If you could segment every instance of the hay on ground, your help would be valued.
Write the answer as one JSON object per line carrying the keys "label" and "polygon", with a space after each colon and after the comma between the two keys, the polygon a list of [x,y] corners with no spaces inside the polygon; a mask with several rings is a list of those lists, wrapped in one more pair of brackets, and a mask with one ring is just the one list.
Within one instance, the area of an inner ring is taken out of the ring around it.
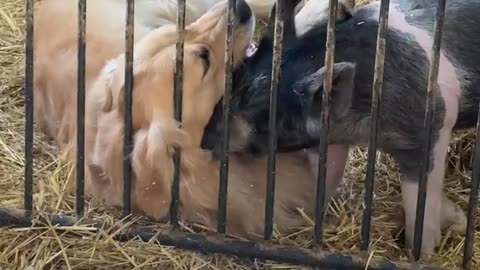
{"label": "hay on ground", "polygon": [[[150,243],[135,241],[119,243],[112,240],[113,231],[106,230],[95,233],[84,227],[79,226],[60,231],[48,226],[42,229],[23,228],[19,229],[0,229],[0,269],[11,269],[74,268],[79,269],[102,268],[127,269],[151,268],[162,269],[250,269],[254,268],[291,269],[295,267],[279,264],[254,262],[222,256],[207,256]],[[23,76],[24,2],[19,0],[5,0],[0,7],[0,207],[21,208],[23,200],[24,133]],[[348,177],[352,182],[341,187],[340,195],[331,203],[325,231],[325,250],[354,254],[358,253],[363,205],[366,154],[365,149],[357,148],[351,153]],[[396,244],[394,235],[400,225],[401,201],[397,165],[387,156],[380,153],[377,168],[372,226],[371,254],[394,260],[406,261],[409,256]],[[65,162],[54,143],[37,131],[34,140],[35,175],[34,200],[35,210],[41,212],[74,215],[74,197],[66,188],[65,180],[72,171],[70,165]],[[449,168],[447,173],[446,190],[449,196],[466,210],[468,202],[473,140],[473,132],[456,134],[449,150]],[[463,251],[463,236],[448,232],[434,257],[426,262],[439,266],[455,268],[460,267]],[[276,235],[276,242],[288,245],[311,247],[312,222],[306,218],[306,226],[291,235]],[[111,212],[94,203],[87,203],[87,212],[89,217],[100,217],[113,223]],[[474,269],[480,268],[480,241],[476,241]],[[476,238],[480,238],[480,232],[476,230]]]}

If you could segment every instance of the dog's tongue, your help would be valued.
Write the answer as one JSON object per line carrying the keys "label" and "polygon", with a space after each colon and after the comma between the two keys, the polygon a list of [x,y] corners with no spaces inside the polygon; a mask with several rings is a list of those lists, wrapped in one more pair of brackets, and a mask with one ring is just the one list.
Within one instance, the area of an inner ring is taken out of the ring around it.
{"label": "dog's tongue", "polygon": [[248,47],[247,48],[246,53],[247,57],[250,57],[254,55],[257,49],[256,45],[254,43],[250,43]]}

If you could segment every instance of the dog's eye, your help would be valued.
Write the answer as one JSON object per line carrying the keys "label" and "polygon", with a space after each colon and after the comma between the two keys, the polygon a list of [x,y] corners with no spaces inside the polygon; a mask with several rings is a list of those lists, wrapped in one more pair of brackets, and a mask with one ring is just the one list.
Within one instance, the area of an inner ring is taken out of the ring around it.
{"label": "dog's eye", "polygon": [[199,50],[201,51],[198,51],[197,56],[201,59],[203,68],[204,68],[204,72],[203,76],[205,76],[207,73],[210,67],[210,65],[209,50],[206,48],[204,47]]}

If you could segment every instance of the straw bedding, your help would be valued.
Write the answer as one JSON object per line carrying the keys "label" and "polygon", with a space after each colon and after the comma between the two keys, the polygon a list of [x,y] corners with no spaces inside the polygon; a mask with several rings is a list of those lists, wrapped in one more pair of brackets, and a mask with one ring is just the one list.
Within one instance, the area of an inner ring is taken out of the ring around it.
{"label": "straw bedding", "polygon": [[[162,246],[157,243],[144,243],[137,241],[119,243],[112,240],[116,232],[106,229],[97,233],[85,227],[78,226],[63,230],[55,229],[47,224],[44,228],[0,229],[0,269],[40,269],[44,268],[71,269],[111,268],[116,269],[150,268],[161,269],[250,269],[254,268],[291,269],[296,267],[280,264],[255,262],[221,256],[206,256]],[[24,138],[23,77],[24,2],[19,0],[3,0],[0,6],[0,207],[22,208],[23,199]],[[331,203],[325,231],[324,249],[352,254],[358,253],[363,205],[362,204],[366,158],[365,149],[357,148],[350,155],[348,178],[352,181],[342,186],[338,197]],[[407,260],[409,255],[396,244],[395,239],[402,216],[398,169],[392,159],[381,153],[377,166],[372,225],[371,255],[384,257],[394,260]],[[34,145],[35,211],[74,215],[74,194],[70,184],[65,180],[72,171],[70,164],[66,163],[55,144],[36,130]],[[473,142],[474,137],[472,131],[455,135],[450,148],[446,188],[449,196],[467,210]],[[426,262],[435,265],[454,268],[460,267],[463,250],[463,236],[448,232],[435,256]],[[307,247],[311,247],[313,222],[305,216],[306,225],[291,235],[274,235],[277,243]],[[113,222],[112,213],[93,202],[87,204],[88,217],[98,217]],[[480,257],[480,240],[475,246],[475,255]],[[474,263],[474,269],[479,269],[480,263],[477,259]],[[480,235],[477,230],[477,240]]]}

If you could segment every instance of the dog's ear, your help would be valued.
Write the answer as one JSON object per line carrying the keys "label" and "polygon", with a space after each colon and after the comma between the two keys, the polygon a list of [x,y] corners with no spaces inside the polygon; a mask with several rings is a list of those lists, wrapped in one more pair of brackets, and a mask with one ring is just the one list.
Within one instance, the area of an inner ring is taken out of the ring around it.
{"label": "dog's ear", "polygon": [[[120,115],[124,115],[125,109],[125,85],[124,85],[119,89],[122,89],[118,92],[117,99],[117,104],[116,102],[117,109]],[[132,95],[132,100],[133,98],[133,93]],[[133,104],[133,101],[132,102]]]}
{"label": "dog's ear", "polygon": [[[119,114],[123,116],[125,109],[125,83],[126,85],[125,76],[125,55],[122,55],[117,62],[119,62],[116,74],[115,80],[111,89],[112,90],[113,106],[117,110]],[[132,64],[132,72],[131,76],[134,84],[138,81],[134,79],[137,78],[139,73],[140,75],[144,70],[139,63],[141,62],[137,59],[137,55],[135,55],[135,58]],[[133,105],[134,85],[132,85],[132,96],[131,94],[132,102],[132,107]],[[135,49],[135,53],[137,52]]]}
{"label": "dog's ear", "polygon": [[[342,116],[350,110],[352,102],[352,97],[354,88],[354,84],[356,65],[350,62],[342,62],[334,64],[332,82],[332,87],[330,96],[332,112],[334,116]],[[311,97],[310,104],[313,108],[318,108],[318,114],[320,110],[325,86],[323,85],[326,74],[326,68],[323,67],[308,77],[305,81],[309,97]]]}
{"label": "dog's ear", "polygon": [[118,59],[111,60],[104,66],[99,75],[95,80],[92,86],[92,90],[89,95],[91,95],[90,100],[95,103],[97,108],[102,112],[109,112],[117,107],[117,99],[116,101],[117,94],[120,90],[119,89],[123,83],[123,79],[120,71],[123,67]]}

